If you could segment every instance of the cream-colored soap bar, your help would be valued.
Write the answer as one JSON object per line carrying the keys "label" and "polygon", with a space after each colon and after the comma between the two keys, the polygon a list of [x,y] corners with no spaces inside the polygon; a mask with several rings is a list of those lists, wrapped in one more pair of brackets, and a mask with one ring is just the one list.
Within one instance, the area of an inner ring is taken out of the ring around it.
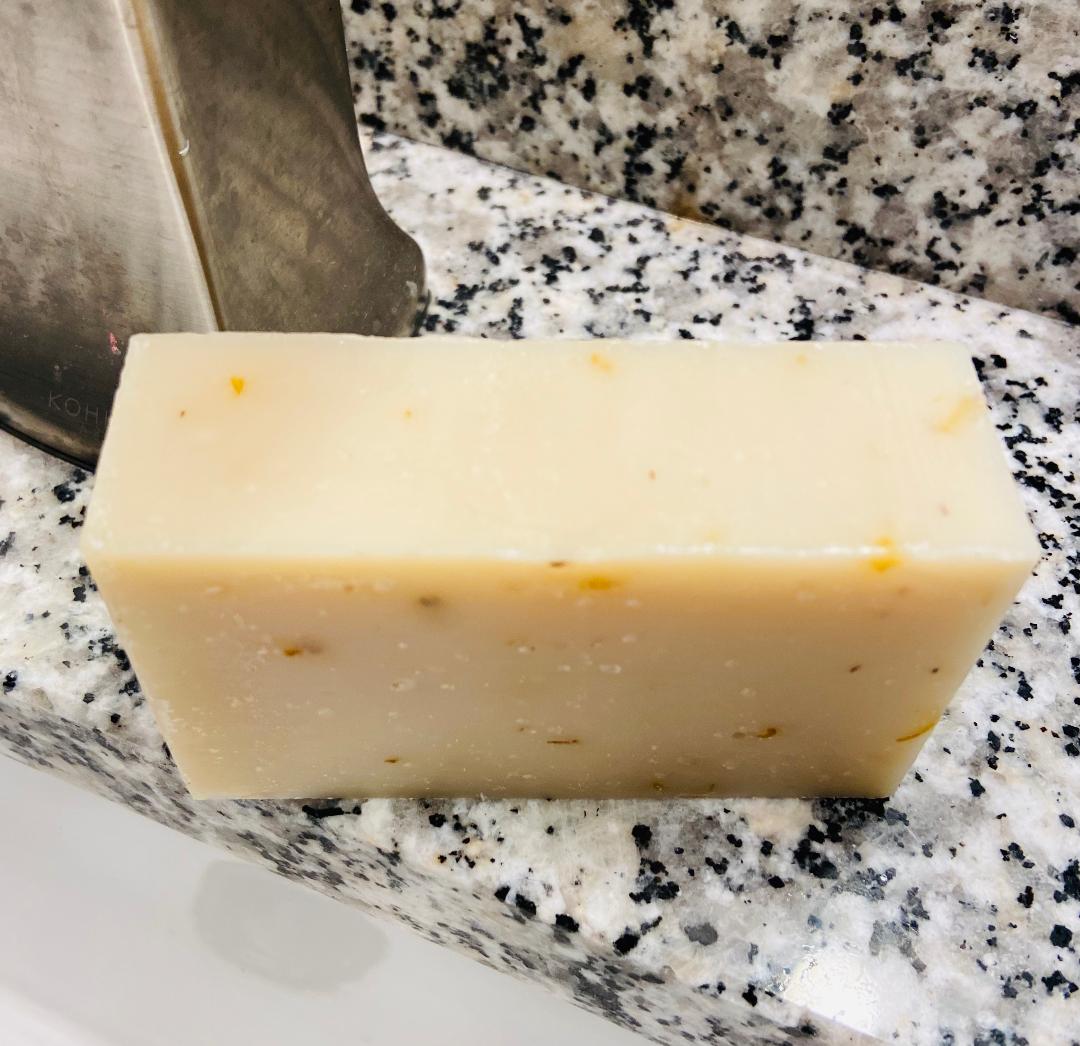
{"label": "cream-colored soap bar", "polygon": [[132,341],[106,440],[82,547],[180,768],[195,796],[486,795],[494,796],[885,795],[897,785],[1037,557],[1037,549],[965,351],[937,344],[725,344],[371,339],[350,336],[221,334],[138,337]]}

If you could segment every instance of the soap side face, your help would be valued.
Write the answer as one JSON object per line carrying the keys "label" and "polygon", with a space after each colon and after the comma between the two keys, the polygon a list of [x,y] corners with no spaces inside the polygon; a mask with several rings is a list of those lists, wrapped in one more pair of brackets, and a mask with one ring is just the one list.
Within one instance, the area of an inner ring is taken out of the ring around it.
{"label": "soap side face", "polygon": [[1020,564],[975,562],[908,564],[882,574],[865,560],[802,557],[796,560],[650,561],[550,565],[479,561],[164,564],[99,561],[94,570],[175,758],[195,796],[458,795],[581,797],[693,795],[888,795],[902,777],[1027,571]]}
{"label": "soap side face", "polygon": [[900,780],[1034,562],[1037,550],[966,353],[948,345],[493,343],[460,339],[383,340],[339,335],[235,335],[142,337],[131,345],[82,538],[84,552],[183,775],[196,796],[435,795],[573,796],[754,795],[886,795]]}

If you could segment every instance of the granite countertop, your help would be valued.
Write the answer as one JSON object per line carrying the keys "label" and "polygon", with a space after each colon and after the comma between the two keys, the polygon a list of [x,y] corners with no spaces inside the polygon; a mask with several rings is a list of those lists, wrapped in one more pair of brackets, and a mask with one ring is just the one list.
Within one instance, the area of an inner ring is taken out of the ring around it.
{"label": "granite countertop", "polygon": [[1075,331],[1054,320],[929,288],[499,168],[382,134],[367,149],[374,185],[383,202],[426,249],[433,299],[425,329],[503,337],[542,335],[740,339],[951,338],[970,345],[1045,557],[900,789],[889,801],[739,801],[541,802],[343,800],[314,802],[192,801],[186,794],[75,546],[93,478],[0,433],[0,744],[15,757],[66,776],[176,828],[255,860],[349,903],[402,920],[424,935],[524,976],[661,1042],[1065,1042],[1080,1025],[1080,659],[1072,630],[1080,600],[1076,483],[1078,364]]}
{"label": "granite countertop", "polygon": [[875,268],[1080,323],[1080,197],[1080,5],[1074,0],[1026,2],[931,0],[768,0],[599,0],[578,4],[533,0],[504,3],[343,1],[360,119],[364,123],[588,188]]}

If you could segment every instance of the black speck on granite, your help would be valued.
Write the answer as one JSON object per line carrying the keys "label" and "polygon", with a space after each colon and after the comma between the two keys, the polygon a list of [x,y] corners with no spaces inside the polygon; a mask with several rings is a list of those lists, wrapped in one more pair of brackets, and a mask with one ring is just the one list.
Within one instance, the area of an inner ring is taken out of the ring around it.
{"label": "black speck on granite", "polygon": [[[943,338],[968,344],[1044,553],[1041,563],[896,794],[886,801],[413,802],[346,798],[307,802],[193,801],[188,797],[76,548],[78,532],[58,521],[58,507],[78,519],[94,480],[0,433],[0,747],[23,762],[42,767],[343,901],[396,918],[428,938],[534,980],[621,1025],[661,1043],[1021,1043],[1068,1042],[1080,1025],[1076,932],[1080,922],[1080,873],[1076,745],[1080,728],[1080,663],[1073,623],[1080,622],[1077,468],[1080,373],[1075,332],[1062,323],[699,224],[385,135],[365,143],[374,187],[397,220],[421,240],[431,279],[430,330],[490,336],[605,336],[738,339]],[[886,3],[867,9],[862,41],[872,57],[893,10],[924,21],[924,34],[954,34],[914,5]],[[786,70],[796,48],[748,17],[738,19],[738,33]],[[660,52],[669,10],[643,7],[628,31]],[[520,61],[536,62],[549,43],[547,30]],[[468,90],[499,90],[497,65],[491,80]],[[922,58],[904,76],[933,70]]]}

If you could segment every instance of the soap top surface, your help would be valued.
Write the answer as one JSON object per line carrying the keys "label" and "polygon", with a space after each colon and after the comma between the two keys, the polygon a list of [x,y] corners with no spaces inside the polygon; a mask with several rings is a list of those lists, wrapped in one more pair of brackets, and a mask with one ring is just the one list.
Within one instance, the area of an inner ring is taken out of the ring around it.
{"label": "soap top surface", "polygon": [[1037,549],[968,355],[960,346],[938,343],[831,343],[729,344],[696,342],[506,341],[454,338],[382,339],[349,334],[140,335],[131,341],[100,464],[83,543],[89,554],[158,557],[242,556],[279,558],[430,557],[615,560],[652,556],[893,554],[1034,559]]}

